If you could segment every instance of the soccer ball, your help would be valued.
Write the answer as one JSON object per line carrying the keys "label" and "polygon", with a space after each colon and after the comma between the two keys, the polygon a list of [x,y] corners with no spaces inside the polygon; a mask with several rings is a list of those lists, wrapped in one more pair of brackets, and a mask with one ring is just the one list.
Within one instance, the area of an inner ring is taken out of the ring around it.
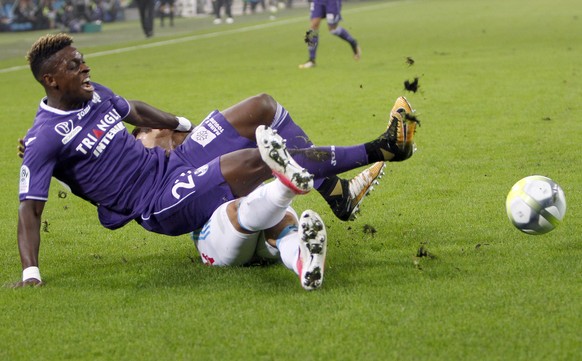
{"label": "soccer ball", "polygon": [[511,189],[506,200],[506,209],[508,217],[515,227],[525,233],[535,235],[544,234],[551,231],[561,223],[566,211],[566,201],[564,193],[560,186],[550,178],[538,175],[532,175],[524,178],[518,181]]}

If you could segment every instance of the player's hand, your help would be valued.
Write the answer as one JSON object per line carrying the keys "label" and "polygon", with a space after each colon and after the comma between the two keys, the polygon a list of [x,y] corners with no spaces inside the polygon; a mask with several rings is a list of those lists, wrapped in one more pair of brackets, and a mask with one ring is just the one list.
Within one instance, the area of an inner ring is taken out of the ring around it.
{"label": "player's hand", "polygon": [[18,153],[17,153],[20,158],[22,158],[24,157],[25,147],[24,140],[23,138],[19,138],[18,141],[19,144],[17,148]]}
{"label": "player's hand", "polygon": [[11,285],[8,285],[12,288],[16,288],[33,287],[39,287],[44,286],[43,282],[34,278],[29,278],[29,279],[22,281],[20,281]]}

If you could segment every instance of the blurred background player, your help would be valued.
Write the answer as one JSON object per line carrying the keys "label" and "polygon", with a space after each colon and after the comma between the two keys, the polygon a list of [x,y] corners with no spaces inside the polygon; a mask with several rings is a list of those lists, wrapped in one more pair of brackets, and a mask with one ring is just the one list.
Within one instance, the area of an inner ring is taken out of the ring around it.
{"label": "blurred background player", "polygon": [[347,30],[340,26],[339,23],[342,20],[341,13],[342,0],[313,0],[310,5],[310,29],[306,32],[305,39],[308,48],[309,60],[305,63],[298,65],[302,69],[313,68],[316,64],[316,56],[319,39],[319,30],[321,19],[325,18],[327,22],[330,33],[340,38],[349,43],[353,52],[355,61],[361,59],[361,49],[356,41]]}
{"label": "blurred background player", "polygon": [[231,10],[232,6],[233,0],[212,0],[212,2],[215,18],[212,22],[216,25],[222,24],[221,10],[223,6],[225,10],[226,19],[225,21],[228,25],[234,23],[234,19],[233,19]]}
{"label": "blurred background player", "polygon": [[165,17],[169,17],[169,24],[172,28],[174,25],[175,5],[174,7],[175,0],[161,0],[160,3],[160,23],[161,27],[164,27],[165,23]]}
{"label": "blurred background player", "polygon": [[142,29],[146,37],[152,37],[153,35],[154,24],[155,10],[155,0],[136,0],[138,8]]}

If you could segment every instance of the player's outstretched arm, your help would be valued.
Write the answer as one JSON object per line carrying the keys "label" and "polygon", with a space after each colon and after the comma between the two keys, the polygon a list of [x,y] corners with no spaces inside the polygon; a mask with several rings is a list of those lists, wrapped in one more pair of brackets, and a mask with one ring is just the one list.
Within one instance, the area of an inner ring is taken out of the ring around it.
{"label": "player's outstretched arm", "polygon": [[163,129],[170,129],[187,132],[191,131],[193,127],[190,121],[183,117],[179,117],[154,107],[146,103],[139,101],[133,100],[129,102],[131,106],[130,112],[124,120],[126,122],[136,126]]}
{"label": "player's outstretched arm", "polygon": [[40,234],[41,216],[44,209],[45,201],[25,200],[20,203],[19,209],[18,230],[18,243],[23,272],[22,281],[15,283],[13,287],[21,287],[31,285],[42,285],[40,274],[38,270],[38,260],[40,241]]}

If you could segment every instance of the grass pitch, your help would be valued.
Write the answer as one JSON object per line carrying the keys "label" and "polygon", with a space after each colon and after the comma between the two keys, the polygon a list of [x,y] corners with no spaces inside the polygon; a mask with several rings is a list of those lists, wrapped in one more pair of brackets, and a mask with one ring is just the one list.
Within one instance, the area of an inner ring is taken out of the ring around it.
{"label": "grass pitch", "polygon": [[[322,30],[317,69],[301,72],[296,66],[307,59],[302,37],[309,21],[305,7],[281,13],[277,21],[269,22],[266,14],[241,18],[233,26],[210,27],[210,19],[178,19],[176,29],[157,29],[157,37],[145,41],[136,21],[105,26],[102,33],[76,35],[76,42],[92,69],[92,78],[130,99],[139,99],[196,121],[213,109],[222,109],[250,95],[266,91],[280,101],[317,144],[347,145],[370,140],[385,129],[387,114],[396,96],[406,95],[418,111],[422,124],[417,133],[418,152],[407,162],[388,165],[386,177],[363,205],[361,217],[350,223],[337,222],[316,193],[295,200],[296,209],[314,208],[326,219],[330,240],[325,285],[319,292],[304,293],[294,276],[282,266],[214,269],[202,266],[188,236],[172,238],[151,234],[132,224],[112,233],[99,226],[94,208],[70,195],[60,199],[56,181],[44,212],[40,264],[46,287],[35,289],[0,288],[0,360],[509,360],[577,360],[582,352],[582,275],[580,145],[582,141],[582,11],[577,0],[422,0],[344,3],[344,25],[363,46],[363,60],[356,64],[351,58],[349,46]],[[18,174],[20,163],[15,153],[16,141],[30,126],[43,91],[25,68],[24,53],[40,33],[1,34],[0,85],[2,97],[1,176],[2,185],[0,278],[4,284],[17,281],[21,272],[16,240]],[[538,173],[556,180],[566,192],[568,210],[563,225],[545,236],[526,236],[512,227],[504,213],[505,194],[519,178]],[[404,90],[403,82],[418,77],[420,88],[415,94]]]}

